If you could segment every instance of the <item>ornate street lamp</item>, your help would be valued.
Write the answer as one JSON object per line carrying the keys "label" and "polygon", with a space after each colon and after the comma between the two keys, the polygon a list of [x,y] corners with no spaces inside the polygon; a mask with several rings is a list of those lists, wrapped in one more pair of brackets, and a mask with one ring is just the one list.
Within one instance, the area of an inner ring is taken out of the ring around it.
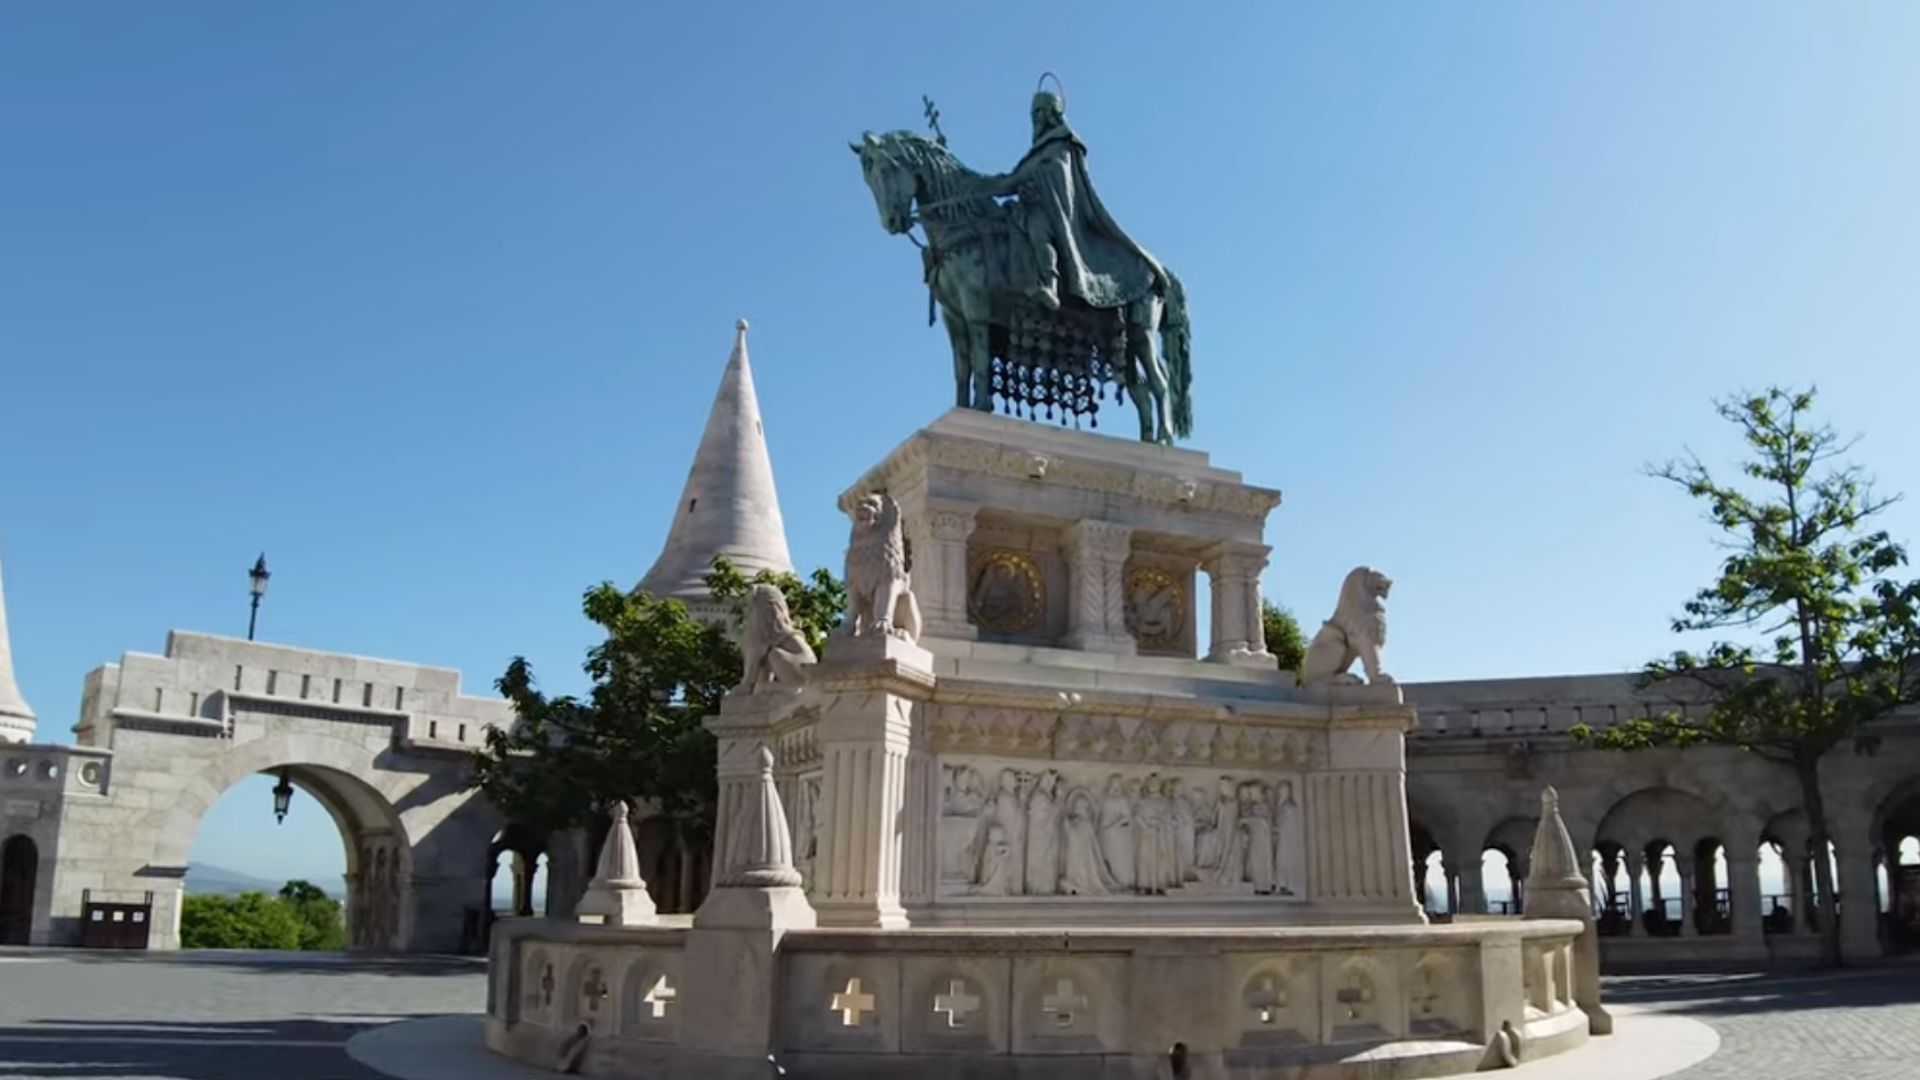
{"label": "ornate street lamp", "polygon": [[247,639],[254,641],[258,612],[262,598],[266,592],[271,575],[265,562],[262,552],[249,572],[250,584],[251,607]]}
{"label": "ornate street lamp", "polygon": [[272,790],[274,812],[277,824],[283,823],[289,808],[294,789],[291,784],[288,770],[282,769],[279,775],[279,782]]}

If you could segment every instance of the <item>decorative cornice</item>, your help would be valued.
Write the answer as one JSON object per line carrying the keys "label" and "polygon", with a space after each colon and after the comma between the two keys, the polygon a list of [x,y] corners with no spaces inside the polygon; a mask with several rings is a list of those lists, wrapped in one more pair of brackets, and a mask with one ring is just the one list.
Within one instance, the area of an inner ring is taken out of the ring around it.
{"label": "decorative cornice", "polygon": [[898,488],[908,474],[933,466],[1001,479],[1077,489],[1106,495],[1130,497],[1149,503],[1260,521],[1282,501],[1280,491],[1235,483],[1147,471],[1121,463],[1107,463],[1058,454],[1048,455],[1045,469],[1035,470],[1032,450],[1009,445],[921,431],[861,479],[852,491]]}

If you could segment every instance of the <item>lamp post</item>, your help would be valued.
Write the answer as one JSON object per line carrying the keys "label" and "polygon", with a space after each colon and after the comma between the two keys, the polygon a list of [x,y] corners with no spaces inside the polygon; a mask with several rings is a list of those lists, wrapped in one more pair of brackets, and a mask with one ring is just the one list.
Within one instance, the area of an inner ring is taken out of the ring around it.
{"label": "lamp post", "polygon": [[290,782],[289,771],[283,768],[279,775],[279,782],[272,790],[274,812],[277,824],[283,823],[289,808],[294,789]]}
{"label": "lamp post", "polygon": [[266,592],[271,575],[265,562],[262,552],[249,572],[251,604],[247,640],[254,640],[258,613],[262,598]]}

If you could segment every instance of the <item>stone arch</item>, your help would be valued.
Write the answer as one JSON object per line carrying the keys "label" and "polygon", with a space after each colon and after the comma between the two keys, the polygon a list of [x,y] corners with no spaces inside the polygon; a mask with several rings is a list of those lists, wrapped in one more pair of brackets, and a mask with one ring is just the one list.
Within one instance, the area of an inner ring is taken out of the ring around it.
{"label": "stone arch", "polygon": [[1655,840],[1664,840],[1680,852],[1690,851],[1699,840],[1708,837],[1724,837],[1728,831],[1722,816],[1716,808],[1698,794],[1675,787],[1641,787],[1614,802],[1599,823],[1593,845],[1611,841],[1630,851],[1643,850]]}
{"label": "stone arch", "polygon": [[318,734],[281,734],[241,743],[208,759],[180,792],[156,834],[153,862],[158,866],[183,869],[204,815],[229,788],[247,777],[258,773],[284,774],[296,789],[314,799],[332,818],[342,838],[346,854],[348,897],[346,906],[351,948],[373,951],[406,950],[413,933],[413,846],[390,791],[381,790],[377,754],[362,744]]}
{"label": "stone arch", "polygon": [[1920,775],[1883,781],[1873,786],[1868,795],[1872,805],[1871,831],[1876,839],[1897,831],[1904,835],[1920,833]]}
{"label": "stone arch", "polygon": [[[1649,793],[1664,792],[1691,798],[1713,823],[1713,831],[1722,836],[1734,832],[1723,819],[1729,810],[1726,792],[1699,785],[1690,777],[1662,772],[1656,782],[1650,783],[1646,774],[1627,769],[1611,777],[1594,793],[1588,805],[1602,809],[1594,818],[1593,834],[1586,846],[1592,848],[1609,839],[1620,841],[1619,836],[1609,836],[1609,829],[1620,821],[1617,812],[1629,801]],[[1758,820],[1764,820],[1767,814],[1759,813],[1753,816]]]}

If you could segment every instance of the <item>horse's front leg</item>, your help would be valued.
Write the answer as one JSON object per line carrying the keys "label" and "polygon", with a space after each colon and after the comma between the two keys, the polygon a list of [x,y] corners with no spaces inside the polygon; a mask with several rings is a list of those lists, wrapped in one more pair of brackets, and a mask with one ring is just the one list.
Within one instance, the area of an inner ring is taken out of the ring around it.
{"label": "horse's front leg", "polygon": [[969,357],[972,382],[972,408],[990,412],[994,409],[992,386],[992,362],[990,337],[991,305],[985,269],[976,258],[968,262],[967,271],[961,278],[964,284],[959,306],[964,317],[969,347]]}
{"label": "horse's front leg", "polygon": [[949,334],[954,370],[956,397],[956,407],[964,408],[971,406],[970,395],[972,367],[972,347],[965,318],[951,307],[942,304],[942,321]]}
{"label": "horse's front leg", "polygon": [[992,361],[989,336],[990,327],[984,316],[977,319],[969,318],[967,329],[970,347],[972,387],[972,408],[982,411],[993,412]]}

